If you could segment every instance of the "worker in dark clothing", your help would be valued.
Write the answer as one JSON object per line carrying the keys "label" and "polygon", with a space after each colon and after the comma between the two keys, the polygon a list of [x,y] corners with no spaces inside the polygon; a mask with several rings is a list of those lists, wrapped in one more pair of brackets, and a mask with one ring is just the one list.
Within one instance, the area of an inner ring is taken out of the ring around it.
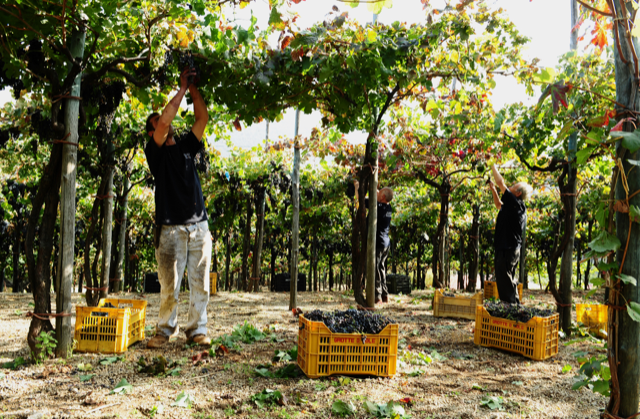
{"label": "worker in dark clothing", "polygon": [[[515,275],[516,267],[519,260],[523,234],[526,224],[526,207],[524,202],[530,195],[532,191],[531,186],[524,182],[519,182],[508,188],[496,167],[492,164],[492,171],[495,183],[489,181],[489,186],[492,192],[494,204],[499,211],[496,221],[494,241],[495,259],[494,263],[496,280],[499,296],[502,301],[509,303],[520,303],[518,292],[518,281]],[[496,185],[500,190],[502,197],[497,194]]]}
{"label": "worker in dark clothing", "polygon": [[[190,294],[190,301],[185,332],[188,344],[210,346],[211,341],[207,334],[207,306],[209,299],[209,274],[212,244],[207,215],[200,183],[193,160],[203,146],[202,140],[208,120],[207,107],[195,84],[190,80],[197,74],[194,68],[182,71],[179,91],[166,106],[161,114],[153,113],[147,119],[146,130],[150,138],[145,148],[148,165],[155,181],[156,229],[155,245],[161,294],[156,335],[147,343],[147,347],[155,349],[163,347],[179,333],[177,314],[180,287],[185,268],[187,268]],[[189,133],[178,142],[172,124],[187,90],[193,102],[195,121]]]}

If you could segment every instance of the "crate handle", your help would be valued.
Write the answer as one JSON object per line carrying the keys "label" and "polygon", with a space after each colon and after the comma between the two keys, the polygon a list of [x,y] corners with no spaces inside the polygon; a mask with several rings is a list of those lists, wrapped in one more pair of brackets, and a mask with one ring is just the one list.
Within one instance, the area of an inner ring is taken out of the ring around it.
{"label": "crate handle", "polygon": [[108,317],[109,315],[109,313],[107,312],[96,312],[92,311],[91,314],[92,317]]}
{"label": "crate handle", "polygon": [[120,303],[118,306],[118,308],[133,308],[133,304],[131,303]]}
{"label": "crate handle", "polygon": [[303,323],[299,326],[299,330],[303,330],[305,328],[305,324]]}

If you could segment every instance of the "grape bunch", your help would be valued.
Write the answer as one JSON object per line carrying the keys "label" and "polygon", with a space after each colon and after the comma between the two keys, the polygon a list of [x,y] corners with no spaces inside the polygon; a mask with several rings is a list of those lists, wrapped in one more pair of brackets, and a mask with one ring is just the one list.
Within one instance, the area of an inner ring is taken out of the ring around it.
{"label": "grape bunch", "polygon": [[153,77],[158,86],[161,87],[170,84],[170,83],[167,77],[167,73],[169,72],[169,67],[173,62],[173,55],[170,51],[166,51],[165,53],[163,65],[159,68],[153,73]]}
{"label": "grape bunch", "polygon": [[194,161],[196,166],[197,171],[202,174],[208,174],[210,167],[210,159],[206,149],[203,146],[198,152],[195,157]]}
{"label": "grape bunch", "polygon": [[344,311],[324,312],[320,310],[314,310],[304,315],[307,320],[323,322],[329,329],[332,333],[348,333],[371,334],[379,334],[388,324],[395,324],[395,322],[385,316],[367,311],[360,311],[353,309],[349,309]]}
{"label": "grape bunch", "polygon": [[193,55],[191,51],[187,51],[180,54],[179,61],[180,70],[182,71],[186,68],[196,68],[196,75],[188,78],[189,85],[193,83],[198,81],[200,74],[198,69],[195,64]]}
{"label": "grape bunch", "polygon": [[18,78],[9,77],[6,73],[4,66],[4,61],[0,59],[0,88],[7,87],[11,87],[13,94],[14,99],[19,99],[21,90],[25,87],[22,80]]}
{"label": "grape bunch", "polygon": [[528,322],[532,317],[549,317],[554,314],[554,310],[550,309],[542,309],[533,307],[529,307],[519,304],[512,304],[501,301],[496,302],[486,302],[484,306],[491,316],[496,317],[503,318],[524,323]]}

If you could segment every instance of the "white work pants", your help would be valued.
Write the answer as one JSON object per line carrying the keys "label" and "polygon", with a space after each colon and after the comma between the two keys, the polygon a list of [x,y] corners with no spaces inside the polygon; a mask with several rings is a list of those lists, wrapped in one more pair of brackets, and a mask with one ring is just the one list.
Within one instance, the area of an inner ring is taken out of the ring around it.
{"label": "white work pants", "polygon": [[158,323],[157,332],[168,337],[177,335],[179,331],[177,320],[177,310],[181,282],[186,266],[190,292],[188,323],[185,328],[185,333],[188,337],[207,333],[207,306],[209,298],[209,272],[211,260],[212,243],[207,220],[196,224],[186,225],[163,226],[161,233],[159,245],[155,252],[158,265],[158,277],[161,287],[161,300]]}

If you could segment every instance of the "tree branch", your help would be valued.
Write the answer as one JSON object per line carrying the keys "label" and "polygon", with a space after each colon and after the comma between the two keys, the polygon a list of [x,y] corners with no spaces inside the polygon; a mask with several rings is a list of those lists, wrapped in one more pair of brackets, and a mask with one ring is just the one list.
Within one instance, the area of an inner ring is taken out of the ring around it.
{"label": "tree branch", "polygon": [[585,8],[599,14],[603,16],[609,17],[613,17],[614,16],[610,13],[607,13],[598,9],[595,8],[585,3],[581,0],[576,0],[576,2],[583,6]]}

